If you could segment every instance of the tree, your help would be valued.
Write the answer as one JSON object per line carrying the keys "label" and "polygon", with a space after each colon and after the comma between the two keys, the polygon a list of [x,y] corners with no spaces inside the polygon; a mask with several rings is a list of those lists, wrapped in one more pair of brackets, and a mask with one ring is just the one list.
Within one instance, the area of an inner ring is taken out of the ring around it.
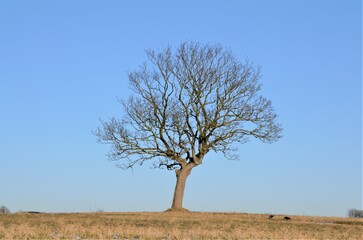
{"label": "tree", "polygon": [[363,218],[363,210],[351,209],[349,209],[347,213],[348,217],[353,218]]}
{"label": "tree", "polygon": [[12,212],[5,206],[1,206],[0,209],[0,214],[8,214]]}
{"label": "tree", "polygon": [[260,68],[247,61],[243,63],[239,62],[232,52],[219,45],[203,45],[199,43],[184,42],[176,49],[169,47],[161,51],[146,50],[148,60],[139,69],[128,74],[129,81],[133,94],[128,99],[120,101],[124,110],[124,115],[120,119],[112,118],[106,121],[102,121],[95,133],[100,143],[106,143],[112,146],[108,155],[111,160],[121,161],[120,166],[126,169],[131,168],[136,164],[141,165],[146,161],[153,160],[154,166],[171,170],[175,170],[177,180],[171,210],[181,210],[186,181],[193,168],[200,165],[209,151],[222,152],[226,159],[237,159],[236,148],[231,144],[236,143],[246,143],[251,136],[264,142],[271,143],[278,140],[281,136],[282,127],[276,121],[277,117],[272,107],[271,102],[259,94],[261,88],[260,79]]}

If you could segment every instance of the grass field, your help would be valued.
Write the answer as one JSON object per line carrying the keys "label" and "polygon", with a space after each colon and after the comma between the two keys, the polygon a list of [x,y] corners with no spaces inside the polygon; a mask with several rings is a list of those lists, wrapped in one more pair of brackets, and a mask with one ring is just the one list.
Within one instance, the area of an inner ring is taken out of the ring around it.
{"label": "grass field", "polygon": [[272,219],[268,219],[268,215],[258,214],[223,213],[175,212],[162,212],[158,213],[78,213],[56,214],[46,213],[38,214],[20,213],[0,215],[0,239],[362,239],[363,227],[363,219],[357,219],[324,217],[290,216],[291,220],[285,221],[282,215],[276,216]]}

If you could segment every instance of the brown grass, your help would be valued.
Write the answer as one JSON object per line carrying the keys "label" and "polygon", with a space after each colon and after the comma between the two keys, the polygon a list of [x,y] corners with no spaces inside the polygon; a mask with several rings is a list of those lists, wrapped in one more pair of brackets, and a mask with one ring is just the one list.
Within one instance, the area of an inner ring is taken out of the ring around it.
{"label": "brown grass", "polygon": [[287,221],[282,220],[284,216],[276,216],[270,221],[268,215],[258,214],[223,213],[172,212],[165,212],[161,213],[80,213],[58,214],[33,214],[21,213],[0,215],[0,239],[362,239],[363,219],[320,217],[290,216],[293,220]]}

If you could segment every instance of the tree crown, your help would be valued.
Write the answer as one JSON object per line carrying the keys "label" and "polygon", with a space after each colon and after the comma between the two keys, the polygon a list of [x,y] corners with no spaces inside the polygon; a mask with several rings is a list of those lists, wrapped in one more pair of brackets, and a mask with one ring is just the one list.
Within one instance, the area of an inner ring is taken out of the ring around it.
{"label": "tree crown", "polygon": [[224,153],[226,159],[237,159],[236,149],[231,146],[233,142],[246,143],[251,136],[269,144],[278,140],[281,136],[282,126],[276,122],[277,116],[272,108],[271,101],[260,95],[260,68],[247,61],[242,63],[228,50],[219,45],[204,45],[197,43],[187,42],[182,44],[175,50],[170,47],[158,52],[152,50],[146,51],[148,59],[139,69],[128,74],[130,86],[134,94],[126,100],[121,101],[125,114],[121,119],[112,118],[107,121],[102,121],[102,126],[97,129],[96,134],[100,142],[112,144],[112,148],[109,154],[111,160],[124,160],[122,166],[128,168],[151,159],[159,159],[154,164],[159,167],[165,166],[169,169],[181,168],[188,165],[195,166],[201,164],[205,155],[211,150]]}

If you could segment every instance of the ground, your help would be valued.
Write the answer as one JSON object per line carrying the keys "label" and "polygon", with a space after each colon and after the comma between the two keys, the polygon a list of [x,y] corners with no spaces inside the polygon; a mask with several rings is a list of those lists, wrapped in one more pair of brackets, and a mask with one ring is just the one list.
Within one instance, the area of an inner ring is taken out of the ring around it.
{"label": "ground", "polygon": [[0,215],[0,239],[102,239],[362,239],[363,225],[363,219],[298,216],[289,216],[292,220],[284,220],[285,215],[276,215],[270,220],[268,214],[219,213],[182,212],[137,213],[24,213],[4,214]]}

